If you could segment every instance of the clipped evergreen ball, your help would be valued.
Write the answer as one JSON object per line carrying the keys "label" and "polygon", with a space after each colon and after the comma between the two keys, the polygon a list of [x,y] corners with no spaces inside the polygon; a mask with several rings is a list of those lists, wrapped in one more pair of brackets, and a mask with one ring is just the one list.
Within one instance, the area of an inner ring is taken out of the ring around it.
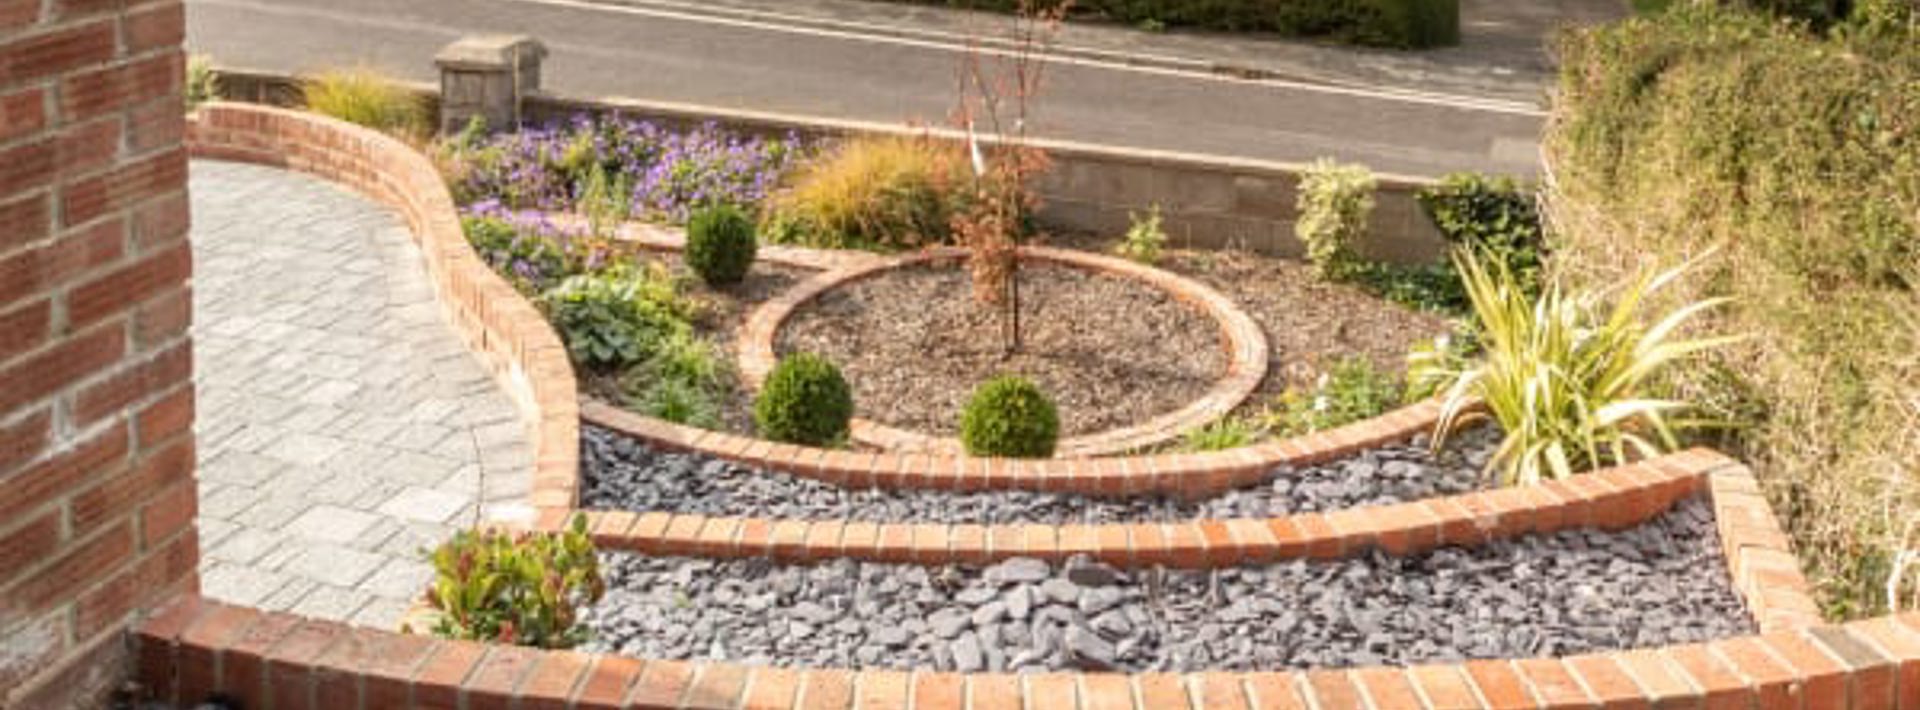
{"label": "clipped evergreen ball", "polygon": [[850,387],[836,367],[824,358],[810,353],[797,353],[782,359],[768,376],[755,401],[754,416],[760,435],[771,440],[807,446],[830,446],[844,441],[848,435],[853,403]]}
{"label": "clipped evergreen ball", "polygon": [[685,258],[688,265],[707,284],[717,286],[739,283],[745,278],[756,256],[757,246],[754,222],[740,209],[730,206],[719,206],[699,210],[689,221]]}
{"label": "clipped evergreen ball", "polygon": [[1059,420],[1055,405],[1034,383],[1016,376],[1000,376],[981,385],[975,391],[963,412],[960,427],[961,441],[968,455],[1019,458],[1045,458],[1053,456],[1058,440]]}

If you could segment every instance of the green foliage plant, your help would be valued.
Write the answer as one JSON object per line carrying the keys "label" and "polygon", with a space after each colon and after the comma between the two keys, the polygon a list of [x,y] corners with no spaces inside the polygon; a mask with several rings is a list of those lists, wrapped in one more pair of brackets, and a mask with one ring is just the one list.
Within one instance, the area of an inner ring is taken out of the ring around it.
{"label": "green foliage plant", "polygon": [[586,640],[587,631],[577,618],[577,610],[599,601],[605,590],[594,545],[587,531],[585,516],[575,516],[566,531],[511,533],[495,530],[463,530],[431,553],[435,577],[426,597],[436,614],[432,633],[443,638],[491,642],[547,649],[568,649]]}
{"label": "green foliage plant", "polygon": [[1261,436],[1261,428],[1256,422],[1240,417],[1226,417],[1187,431],[1183,433],[1180,449],[1187,452],[1205,452],[1227,450],[1250,445]]}
{"label": "green foliage plant", "polygon": [[186,65],[186,76],[183,91],[186,111],[191,112],[202,104],[219,98],[219,77],[209,56],[200,54],[190,56]]}
{"label": "green foliage plant", "polygon": [[782,358],[768,376],[755,400],[754,419],[760,435],[771,440],[807,446],[838,446],[847,440],[854,406],[850,387],[837,367],[823,357],[809,353],[796,353]]}
{"label": "green foliage plant", "polygon": [[1857,3],[1858,26],[1837,26],[1822,34],[1767,15],[1679,3],[1660,16],[1567,32],[1559,41],[1560,71],[1554,113],[1543,141],[1552,176],[1553,274],[1573,288],[1619,283],[1650,258],[1673,264],[1717,244],[1723,252],[1696,277],[1671,286],[1660,300],[1666,304],[1728,295],[1734,303],[1707,316],[1706,327],[1754,336],[1672,372],[1675,389],[1715,417],[1743,425],[1723,431],[1715,446],[1748,463],[1779,517],[1824,609],[1836,620],[1885,614],[1897,553],[1913,545],[1902,536],[1920,509],[1920,421],[1913,406],[1920,387],[1920,335],[1915,296],[1920,274],[1920,51],[1908,1]]}
{"label": "green foliage plant", "polygon": [[1131,225],[1121,244],[1116,247],[1116,252],[1121,256],[1139,263],[1150,265],[1157,264],[1163,253],[1168,237],[1162,226],[1162,214],[1160,205],[1154,204],[1144,216],[1139,214],[1130,214]]}
{"label": "green foliage plant", "polygon": [[888,0],[1008,12],[1032,9],[1049,9],[1070,1],[1074,15],[1122,23],[1152,32],[1172,27],[1322,37],[1353,44],[1410,49],[1427,48],[1458,44],[1460,35],[1459,0],[898,0]]}
{"label": "green foliage plant", "polygon": [[1311,164],[1302,176],[1297,201],[1299,216],[1295,225],[1295,234],[1305,247],[1307,256],[1317,276],[1328,281],[1345,280],[1358,271],[1363,263],[1355,250],[1356,243],[1365,235],[1369,218],[1375,206],[1374,195],[1378,182],[1364,166],[1339,164],[1327,158]]}
{"label": "green foliage plant", "polygon": [[1473,173],[1455,173],[1445,177],[1439,184],[1421,189],[1416,194],[1416,199],[1451,245],[1474,249],[1478,253],[1504,262],[1529,295],[1538,294],[1545,260],[1544,232],[1536,194],[1510,177],[1496,177]]}
{"label": "green foliage plant", "polygon": [[757,240],[754,223],[742,210],[729,206],[716,206],[697,211],[688,224],[685,258],[690,269],[709,285],[720,287],[739,283],[746,277],[757,254]]}
{"label": "green foliage plant", "polygon": [[934,139],[897,136],[864,136],[850,139],[803,168],[788,188],[772,196],[762,231],[767,241],[823,248],[909,249],[950,241],[955,204],[952,149]]}
{"label": "green foliage plant", "polygon": [[1038,386],[1020,376],[1003,375],[990,380],[977,387],[963,411],[960,423],[960,438],[967,455],[1018,458],[1046,458],[1054,455],[1059,435],[1059,420],[1056,407]]}
{"label": "green foliage plant", "polygon": [[388,77],[367,69],[325,71],[303,83],[304,104],[309,111],[411,140],[423,139],[430,132],[430,121],[424,102],[411,91]]}
{"label": "green foliage plant", "polygon": [[549,319],[562,336],[574,361],[590,369],[615,372],[648,360],[670,339],[683,337],[691,330],[692,305],[680,296],[674,280],[657,263],[641,267],[624,263],[601,272],[572,276],[541,296],[540,302]]}
{"label": "green foliage plant", "polygon": [[647,360],[626,370],[620,377],[619,386],[629,405],[649,415],[681,424],[705,428],[717,428],[721,424],[720,403],[734,387],[735,375],[725,353],[713,343],[688,331],[680,331],[659,340]]}
{"label": "green foliage plant", "polygon": [[599,237],[611,237],[631,215],[632,187],[628,177],[623,174],[617,176],[603,164],[595,162],[586,170],[587,174],[576,210],[586,218],[590,232]]}
{"label": "green foliage plant", "polygon": [[1404,389],[1399,377],[1376,368],[1370,360],[1359,357],[1337,359],[1310,388],[1288,387],[1265,414],[1265,429],[1275,435],[1285,437],[1296,436],[1333,428],[1382,415],[1403,402]]}
{"label": "green foliage plant", "polygon": [[1678,331],[1692,318],[1726,303],[1726,298],[1709,299],[1682,305],[1650,325],[1643,325],[1639,313],[1648,298],[1683,275],[1687,265],[1634,281],[1612,295],[1610,308],[1599,293],[1567,294],[1549,285],[1537,300],[1526,295],[1522,282],[1500,261],[1461,251],[1455,259],[1482,330],[1483,356],[1463,367],[1447,358],[1423,358],[1410,363],[1411,379],[1449,381],[1434,439],[1436,448],[1466,424],[1480,418],[1476,403],[1503,429],[1505,437],[1487,465],[1500,482],[1512,485],[1567,478],[1583,470],[1660,455],[1679,446],[1675,431],[1700,424],[1695,420],[1674,418],[1693,409],[1689,403],[1659,396],[1659,376],[1695,355],[1737,341],[1729,337],[1681,338]]}

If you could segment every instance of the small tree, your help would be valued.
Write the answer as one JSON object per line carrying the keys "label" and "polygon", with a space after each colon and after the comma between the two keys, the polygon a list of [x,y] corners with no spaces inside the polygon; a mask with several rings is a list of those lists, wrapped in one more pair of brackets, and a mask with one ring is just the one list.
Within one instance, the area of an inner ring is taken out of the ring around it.
{"label": "small tree", "polygon": [[[958,73],[958,101],[954,121],[966,131],[971,177],[952,225],[956,240],[970,251],[969,263],[976,300],[1000,309],[1005,353],[1012,354],[1021,348],[1020,299],[1018,276],[1018,244],[1028,216],[1041,205],[1030,183],[1052,166],[1048,154],[1030,141],[1033,106],[1041,88],[1046,62],[1059,26],[1074,1],[1041,3],[1020,0],[1014,31],[1013,49],[988,61],[975,38],[970,40]],[[991,134],[991,140],[981,140],[982,129]]]}

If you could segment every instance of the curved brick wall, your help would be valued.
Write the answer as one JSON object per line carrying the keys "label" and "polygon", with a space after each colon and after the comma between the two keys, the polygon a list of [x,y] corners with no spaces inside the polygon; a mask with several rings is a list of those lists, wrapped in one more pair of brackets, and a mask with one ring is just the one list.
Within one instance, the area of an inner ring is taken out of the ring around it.
{"label": "curved brick wall", "polygon": [[[1402,552],[1585,525],[1620,527],[1643,521],[1687,494],[1711,496],[1731,572],[1764,634],[1708,644],[1585,656],[1393,668],[1266,673],[970,675],[758,668],[730,664],[657,661],[434,640],[215,604],[189,595],[147,621],[136,635],[140,676],[154,698],[194,702],[214,692],[228,693],[250,707],[676,708],[793,707],[1034,708],[1477,708],[1566,707],[1789,708],[1846,707],[1920,710],[1920,614],[1823,627],[1785,539],[1747,469],[1713,452],[1692,451],[1552,483],[1398,505],[1274,519],[1121,526],[905,526],[589,512],[597,537],[607,544],[669,554],[764,555],[802,559],[847,556],[926,561],[977,561],[1015,554],[1055,557],[1084,551],[1123,564],[1183,563],[1228,564],[1293,556],[1333,557],[1376,547]],[[471,254],[433,166],[400,143],[336,122],[287,111],[218,105],[205,108],[191,129],[194,154],[284,166],[340,180],[395,206],[412,224],[448,310],[540,429],[540,467],[535,494],[544,525],[556,524],[572,511],[577,485],[578,404],[564,350],[539,315]],[[591,404],[585,415],[668,447],[693,449],[854,485],[910,485],[962,489],[1003,486],[1118,494],[1158,491],[1198,494],[1251,481],[1276,463],[1319,461],[1408,436],[1432,425],[1431,401],[1343,429],[1232,452],[1071,461],[1015,462],[807,450],[678,427]]]}
{"label": "curved brick wall", "polygon": [[423,255],[441,304],[457,329],[521,411],[536,451],[532,502],[536,508],[572,508],[578,468],[579,406],[574,375],[564,346],[537,310],[479,259],[465,239],[451,195],[431,161],[407,145],[377,132],[314,114],[253,105],[215,103],[201,107],[188,125],[188,144],[193,156],[269,165],[304,172],[348,185],[393,208],[406,222]]}

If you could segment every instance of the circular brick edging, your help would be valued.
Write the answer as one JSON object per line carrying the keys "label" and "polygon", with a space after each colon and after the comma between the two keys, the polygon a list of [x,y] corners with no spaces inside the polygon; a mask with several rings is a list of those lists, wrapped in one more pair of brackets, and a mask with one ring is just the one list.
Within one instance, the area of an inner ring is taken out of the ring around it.
{"label": "circular brick edging", "polygon": [[[1087,252],[1043,247],[1020,247],[1018,258],[1085,270],[1104,275],[1134,280],[1163,291],[1217,323],[1228,360],[1223,376],[1202,396],[1185,406],[1140,423],[1063,439],[1058,443],[1058,458],[1084,458],[1121,453],[1163,443],[1225,416],[1252,395],[1267,374],[1270,348],[1262,328],[1230,299],[1204,285],[1166,271],[1117,258]],[[757,307],[740,330],[738,361],[743,381],[756,390],[778,362],[774,346],[780,329],[800,307],[830,291],[895,270],[922,265],[945,265],[967,259],[968,251],[959,248],[938,247],[821,273]],[[963,450],[957,438],[932,436],[856,417],[850,426],[853,441],[891,452],[957,455]]]}

